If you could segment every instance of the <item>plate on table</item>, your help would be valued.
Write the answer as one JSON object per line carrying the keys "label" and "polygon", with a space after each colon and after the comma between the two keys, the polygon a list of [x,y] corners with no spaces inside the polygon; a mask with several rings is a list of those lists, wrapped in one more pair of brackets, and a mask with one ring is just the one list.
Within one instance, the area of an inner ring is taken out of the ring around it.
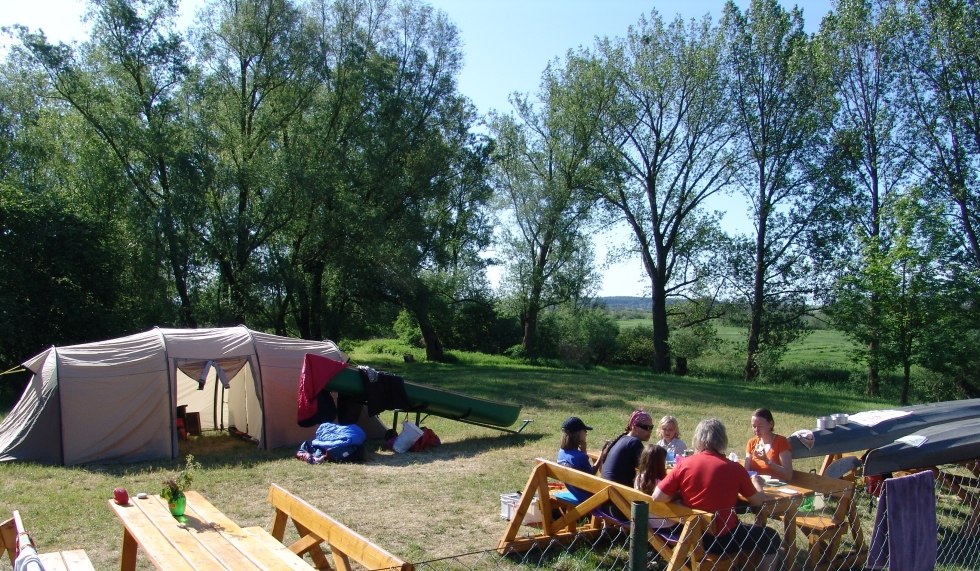
{"label": "plate on table", "polygon": [[767,486],[778,487],[786,485],[786,482],[780,480],[774,479],[769,479],[765,482]]}

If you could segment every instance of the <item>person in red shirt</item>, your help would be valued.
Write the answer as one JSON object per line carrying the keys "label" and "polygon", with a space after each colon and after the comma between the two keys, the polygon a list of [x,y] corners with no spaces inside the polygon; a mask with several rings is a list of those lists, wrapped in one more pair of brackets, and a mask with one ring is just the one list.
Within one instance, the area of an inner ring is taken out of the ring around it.
{"label": "person in red shirt", "polygon": [[728,459],[724,453],[728,446],[727,431],[719,419],[701,420],[695,429],[692,440],[695,454],[673,469],[654,489],[653,500],[668,501],[679,499],[685,506],[717,514],[703,542],[706,550],[711,553],[734,553],[740,551],[749,551],[759,555],[759,569],[768,570],[776,568],[779,537],[771,528],[741,523],[734,510],[740,495],[752,506],[760,506],[766,499],[761,478],[749,476],[743,466]]}
{"label": "person in red shirt", "polygon": [[770,410],[765,408],[755,410],[751,418],[751,424],[754,436],[747,442],[746,451],[745,469],[776,478],[785,482],[791,481],[793,474],[791,446],[787,438],[774,433],[774,419]]}

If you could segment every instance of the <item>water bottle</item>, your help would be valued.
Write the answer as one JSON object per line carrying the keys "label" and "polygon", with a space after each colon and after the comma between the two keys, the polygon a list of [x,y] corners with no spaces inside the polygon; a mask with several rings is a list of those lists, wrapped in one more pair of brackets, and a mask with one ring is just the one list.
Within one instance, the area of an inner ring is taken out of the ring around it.
{"label": "water bottle", "polygon": [[666,455],[666,460],[667,464],[673,464],[675,461],[675,453],[672,448],[668,448]]}

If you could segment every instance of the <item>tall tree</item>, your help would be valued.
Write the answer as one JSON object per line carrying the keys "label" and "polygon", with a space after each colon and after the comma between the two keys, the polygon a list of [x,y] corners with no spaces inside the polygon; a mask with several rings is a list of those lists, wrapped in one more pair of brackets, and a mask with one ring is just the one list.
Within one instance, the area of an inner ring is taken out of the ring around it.
{"label": "tall tree", "polygon": [[487,159],[486,146],[469,131],[476,121],[473,106],[457,92],[455,77],[462,65],[458,31],[444,15],[427,6],[408,3],[395,6],[391,12],[378,12],[375,24],[381,35],[369,58],[367,111],[353,151],[357,160],[350,165],[350,199],[357,199],[357,233],[351,254],[358,264],[349,268],[350,278],[359,281],[366,300],[397,303],[411,314],[419,324],[428,360],[444,360],[444,352],[433,315],[446,300],[443,287],[448,282],[439,274],[455,271],[454,263],[478,259],[468,253],[486,241],[487,228],[479,212],[488,198],[488,189],[482,182]]}
{"label": "tall tree", "polygon": [[541,312],[581,296],[596,280],[587,228],[599,183],[600,168],[596,164],[595,152],[602,99],[597,100],[581,85],[598,79],[595,64],[582,57],[569,54],[563,69],[556,69],[557,61],[546,69],[539,90],[537,107],[525,96],[514,94],[511,99],[516,115],[495,117],[491,130],[496,139],[495,182],[500,189],[502,206],[513,223],[513,230],[506,230],[504,236],[507,259],[507,275],[503,283],[521,321],[523,331],[522,346],[529,359],[537,357],[538,322]]}
{"label": "tall tree", "polygon": [[256,257],[266,251],[273,236],[288,225],[297,203],[280,162],[290,144],[290,129],[311,105],[325,75],[323,47],[312,21],[290,0],[215,0],[208,4],[199,34],[198,55],[205,73],[196,114],[199,132],[208,134],[204,148],[212,167],[207,172],[207,224],[201,227],[198,236],[217,265],[222,281],[231,294],[231,322],[244,323],[259,303]]}
{"label": "tall tree", "polygon": [[[899,15],[893,3],[881,3],[874,0],[842,0],[835,11],[824,19],[820,33],[834,62],[832,66],[833,82],[837,87],[838,112],[835,118],[833,143],[837,145],[843,179],[855,189],[849,214],[857,244],[862,245],[862,251],[854,253],[846,271],[850,274],[881,270],[880,259],[888,256],[892,241],[883,231],[882,211],[897,197],[907,179],[911,158],[901,142],[902,123],[898,89],[898,61],[896,49],[899,30]],[[860,325],[852,320],[859,316],[852,313],[840,328],[867,348],[865,359],[868,371],[866,391],[870,395],[879,395],[880,369],[885,364],[882,352],[882,290],[872,287],[867,293],[867,307]]]}
{"label": "tall tree", "polygon": [[812,291],[807,239],[809,231],[828,214],[823,211],[834,197],[826,188],[817,193],[811,159],[821,154],[823,133],[831,117],[832,97],[826,63],[817,53],[803,29],[802,13],[797,8],[788,13],[774,0],[753,0],[745,14],[731,1],[726,4],[723,23],[727,40],[728,56],[738,149],[747,157],[749,166],[741,172],[741,189],[751,207],[755,235],[743,245],[742,252],[751,253],[751,259],[735,262],[750,310],[744,375],[747,381],[759,375],[759,352],[767,348],[778,350],[802,331],[796,324],[807,309],[807,297]]}
{"label": "tall tree", "polygon": [[194,242],[191,230],[198,210],[195,164],[184,130],[188,122],[181,88],[190,71],[186,63],[188,57],[182,38],[172,30],[177,8],[176,0],[90,0],[89,11],[92,22],[92,39],[82,46],[80,55],[64,44],[51,45],[42,34],[20,29],[20,41],[49,76],[54,94],[74,107],[104,142],[134,191],[134,209],[144,222],[133,225],[163,238],[162,243],[180,310],[180,323],[194,327],[197,322],[192,299],[192,282]]}
{"label": "tall tree", "polygon": [[980,177],[980,5],[964,0],[909,0],[901,46],[903,99],[907,105],[909,116],[909,146],[934,194],[949,204],[949,214],[960,225],[973,269],[980,269],[980,193],[977,188]]}
{"label": "tall tree", "polygon": [[602,64],[612,75],[615,91],[604,124],[603,139],[620,166],[615,178],[619,183],[601,187],[601,196],[608,208],[627,223],[651,285],[654,354],[653,369],[659,372],[670,372],[667,298],[688,295],[703,285],[712,266],[702,261],[712,251],[718,215],[705,212],[705,201],[725,188],[736,170],[736,158],[730,150],[734,133],[728,120],[732,111],[723,68],[723,37],[707,18],[685,25],[681,17],[666,25],[654,11],[649,21],[644,17],[622,42],[604,42],[599,49]]}

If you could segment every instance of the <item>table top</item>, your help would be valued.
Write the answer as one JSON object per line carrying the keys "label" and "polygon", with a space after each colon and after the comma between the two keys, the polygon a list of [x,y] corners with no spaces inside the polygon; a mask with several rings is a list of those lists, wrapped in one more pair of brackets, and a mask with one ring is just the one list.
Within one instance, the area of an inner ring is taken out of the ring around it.
{"label": "table top", "polygon": [[298,570],[307,571],[314,568],[260,527],[241,528],[198,493],[191,491],[186,493],[187,501],[183,521],[178,521],[170,512],[165,500],[156,494],[143,499],[131,498],[127,505],[119,505],[110,499],[109,505],[125,527],[123,547],[123,568],[127,567],[127,559],[135,563],[135,553],[126,553],[133,541],[156,568],[180,570]]}

